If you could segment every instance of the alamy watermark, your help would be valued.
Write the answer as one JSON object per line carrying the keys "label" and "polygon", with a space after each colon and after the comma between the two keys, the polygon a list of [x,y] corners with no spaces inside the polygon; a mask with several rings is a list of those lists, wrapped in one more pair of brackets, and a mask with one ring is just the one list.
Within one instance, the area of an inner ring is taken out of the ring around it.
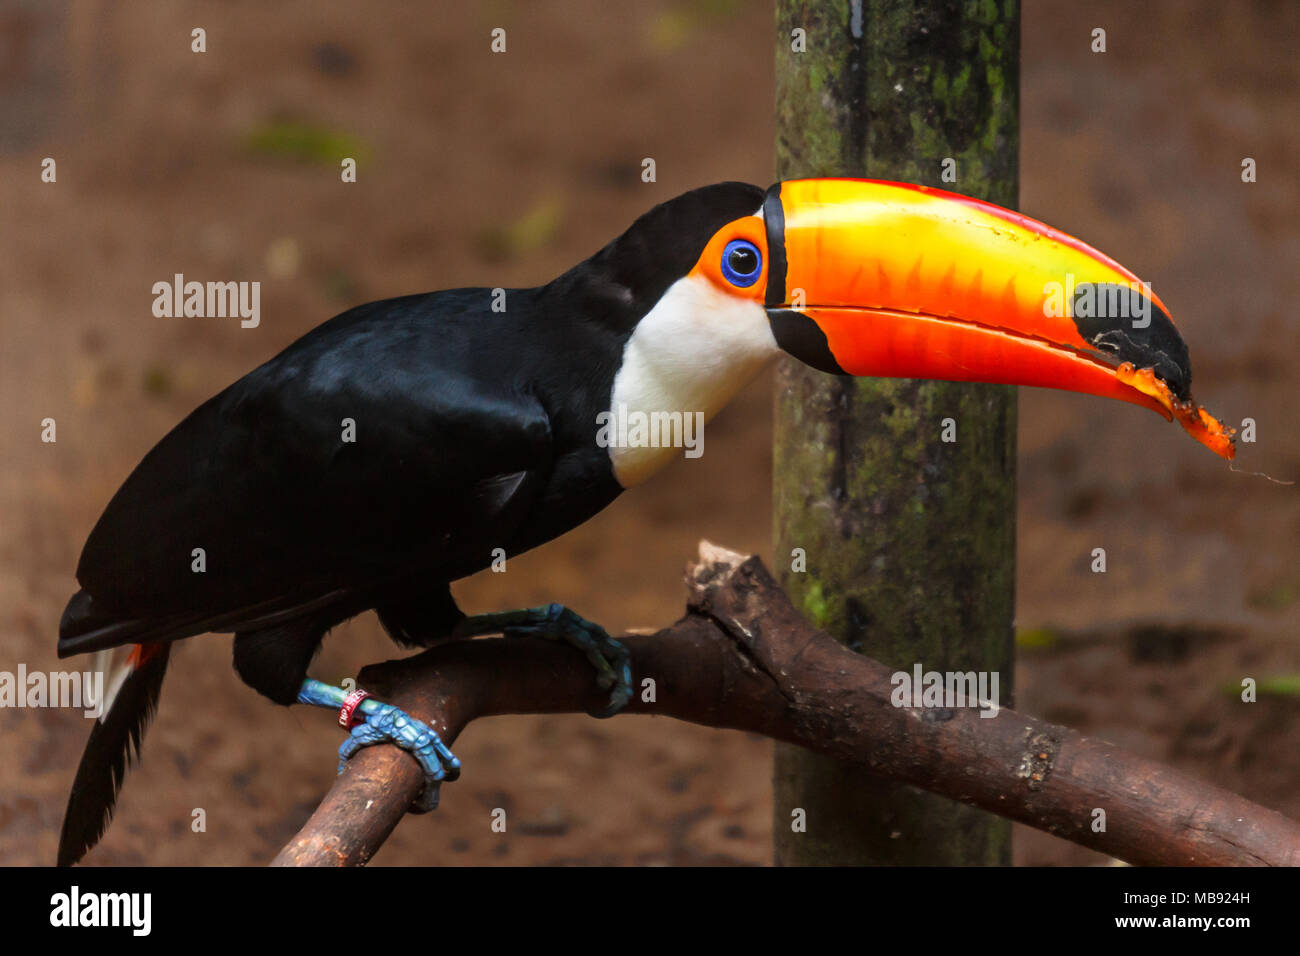
{"label": "alamy watermark", "polygon": [[242,328],[256,328],[260,323],[260,281],[197,282],[185,280],[183,274],[177,272],[171,282],[161,281],[154,283],[151,290],[154,296],[153,315],[160,318],[183,317],[210,317],[214,318],[239,317]]}
{"label": "alamy watermark", "polygon": [[595,420],[598,427],[596,442],[599,447],[644,448],[679,447],[684,449],[684,458],[699,458],[703,452],[704,412],[660,411],[647,412],[636,410],[630,411],[625,403],[619,403],[615,410],[598,412]]}
{"label": "alamy watermark", "polygon": [[980,718],[995,718],[999,710],[999,673],[995,671],[940,672],[936,671],[924,672],[919,662],[914,665],[912,672],[899,671],[890,676],[894,689],[891,693],[891,703],[896,707],[953,709],[963,707],[980,708]]}
{"label": "alamy watermark", "polygon": [[1043,287],[1043,314],[1050,317],[1130,319],[1134,328],[1140,329],[1150,326],[1152,308],[1151,287],[1149,282],[1113,283],[1076,282],[1075,275],[1067,272],[1064,283],[1049,281]]}
{"label": "alamy watermark", "polygon": [[151,931],[152,894],[148,892],[82,892],[78,885],[72,885],[68,892],[54,893],[50,899],[51,910],[49,920],[51,926],[61,928],[92,927],[129,928],[136,937],[148,936]]}
{"label": "alamy watermark", "polygon": [[104,696],[104,675],[102,671],[70,672],[56,671],[50,672],[28,671],[25,664],[19,664],[17,672],[0,671],[0,708],[67,708],[82,709],[86,718],[97,718],[101,715]]}

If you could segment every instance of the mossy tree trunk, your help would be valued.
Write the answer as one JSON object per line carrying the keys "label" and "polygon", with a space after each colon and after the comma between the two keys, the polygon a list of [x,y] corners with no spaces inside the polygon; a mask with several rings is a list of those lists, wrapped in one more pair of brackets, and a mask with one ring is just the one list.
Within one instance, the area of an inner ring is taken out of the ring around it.
{"label": "mossy tree trunk", "polygon": [[[848,645],[909,673],[918,661],[925,671],[997,671],[1003,704],[1011,703],[1015,545],[1016,391],[1010,387],[921,381],[835,378],[787,360],[778,371],[775,446],[775,565],[797,607]],[[1018,198],[1019,10],[1017,0],[777,0],[776,72],[777,168],[779,179],[836,175],[898,180],[940,187],[1015,208]],[[775,766],[776,863],[780,864],[1009,864],[1010,824],[987,814],[787,745],[778,745]],[[794,570],[794,549],[804,549],[806,571]],[[944,181],[945,159],[954,160],[955,181]]]}

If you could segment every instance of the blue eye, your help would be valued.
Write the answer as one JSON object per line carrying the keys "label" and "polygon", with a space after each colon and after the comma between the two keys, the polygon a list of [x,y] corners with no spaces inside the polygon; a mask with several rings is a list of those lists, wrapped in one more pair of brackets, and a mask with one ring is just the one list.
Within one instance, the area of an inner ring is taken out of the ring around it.
{"label": "blue eye", "polygon": [[738,287],[749,287],[756,282],[761,271],[762,259],[759,249],[751,242],[741,239],[729,241],[723,251],[721,261],[721,270],[727,281]]}

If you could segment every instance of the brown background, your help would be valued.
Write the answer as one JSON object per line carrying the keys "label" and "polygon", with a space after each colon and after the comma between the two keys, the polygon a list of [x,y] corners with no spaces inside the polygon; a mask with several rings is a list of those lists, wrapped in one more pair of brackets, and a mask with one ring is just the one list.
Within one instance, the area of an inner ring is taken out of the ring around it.
{"label": "brown background", "polygon": [[[535,285],[591,253],[652,204],[695,186],[731,177],[766,185],[772,174],[772,14],[766,2],[652,3],[10,3],[0,11],[0,671],[57,669],[54,636],[82,542],[108,498],[141,456],[190,409],[327,317],[357,302],[453,285]],[[1297,675],[1299,489],[1235,473],[1171,425],[1133,406],[1026,388],[1021,394],[1019,628],[1018,706],[1201,774],[1291,815],[1300,814],[1300,700],[1292,692],[1243,705],[1230,690],[1243,678]],[[1022,209],[1091,242],[1153,282],[1191,345],[1198,398],[1230,422],[1256,418],[1260,442],[1242,447],[1239,468],[1300,479],[1300,440],[1289,405],[1297,371],[1297,39],[1300,9],[1292,2],[1028,3],[1024,16]],[[471,726],[456,748],[467,769],[435,815],[404,821],[376,863],[765,863],[771,859],[770,744],[762,739],[637,716],[601,722],[578,717],[498,718]],[[325,712],[277,708],[244,687],[231,669],[227,636],[188,641],[175,656],[157,721],[94,864],[263,863],[296,830],[330,781],[339,733]],[[455,588],[469,612],[563,600],[611,629],[668,624],[681,610],[680,569],[700,537],[770,556],[770,382],[764,377],[708,428],[704,458],[681,463],[562,540]],[[68,786],[90,726],[77,712],[0,710],[0,862],[51,863]],[[262,326],[248,331],[230,319],[154,319],[150,286],[178,271],[195,280],[262,280]],[[332,131],[363,156],[358,184],[341,185],[333,153],[303,161],[255,147],[255,131],[292,121]],[[335,681],[395,652],[368,614],[332,633],[313,673]],[[1103,862],[1103,858],[1025,829],[1017,832],[1018,863]],[[1091,548],[1107,548],[1109,573],[1088,572]],[[489,52],[489,30],[507,28],[508,53]],[[58,160],[58,184],[39,182],[43,156]],[[1108,29],[1108,53],[1088,51],[1094,26]],[[492,808],[509,810],[508,833],[489,831]],[[190,53],[192,27],[206,27],[208,53]],[[38,440],[44,417],[58,420],[58,444]],[[657,160],[658,183],[640,182],[641,158]],[[1240,182],[1244,156],[1258,160],[1258,183]],[[207,833],[189,831],[194,807],[207,810]]]}

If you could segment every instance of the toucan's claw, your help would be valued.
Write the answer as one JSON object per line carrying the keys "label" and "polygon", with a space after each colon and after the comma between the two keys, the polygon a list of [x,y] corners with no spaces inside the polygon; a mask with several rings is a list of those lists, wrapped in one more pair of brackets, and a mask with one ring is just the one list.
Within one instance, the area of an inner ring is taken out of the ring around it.
{"label": "toucan's claw", "polygon": [[562,605],[553,603],[547,606],[526,610],[534,618],[524,623],[510,625],[502,630],[505,637],[535,637],[569,643],[584,654],[597,672],[596,683],[601,689],[610,691],[609,703],[606,709],[594,715],[603,718],[613,716],[623,709],[631,699],[632,691],[630,656],[626,646],[611,637],[601,626],[589,621]]}
{"label": "toucan's claw", "polygon": [[342,773],[348,760],[364,747],[382,743],[390,743],[410,753],[420,765],[425,777],[425,786],[409,811],[418,813],[431,811],[437,807],[441,782],[458,779],[461,767],[460,762],[429,726],[398,708],[357,692],[350,693],[342,688],[308,678],[303,681],[298,694],[298,702],[328,708],[346,707],[339,720],[357,720],[339,750],[338,773]]}
{"label": "toucan's claw", "polygon": [[369,699],[362,704],[364,721],[353,728],[339,749],[338,772],[342,773],[348,760],[363,748],[379,743],[391,743],[410,753],[420,765],[425,775],[425,786],[409,812],[429,812],[437,807],[441,782],[455,780],[460,774],[460,762],[443,743],[436,733],[425,724],[392,705],[373,702],[373,708],[364,708],[373,701]]}
{"label": "toucan's claw", "polygon": [[554,604],[468,618],[455,629],[458,636],[500,633],[507,637],[532,637],[566,642],[581,651],[597,672],[596,683],[601,689],[610,691],[609,704],[604,710],[593,715],[602,718],[613,716],[622,710],[632,698],[630,655],[625,645],[614,639],[599,625],[587,620],[561,604]]}

